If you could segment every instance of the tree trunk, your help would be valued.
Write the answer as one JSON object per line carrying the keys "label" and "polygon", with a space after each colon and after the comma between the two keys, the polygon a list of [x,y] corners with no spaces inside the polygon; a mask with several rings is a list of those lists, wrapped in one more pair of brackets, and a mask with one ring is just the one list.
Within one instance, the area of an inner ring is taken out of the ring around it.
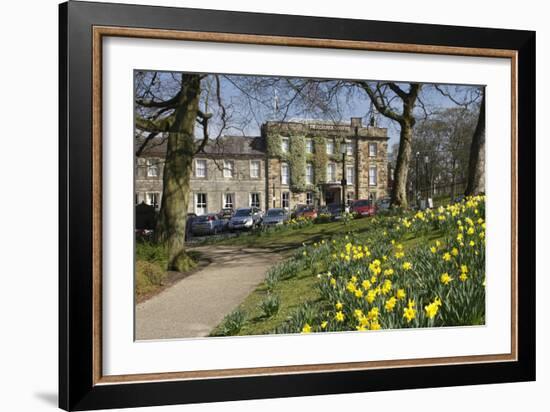
{"label": "tree trunk", "polygon": [[156,239],[167,246],[169,256],[167,270],[185,271],[189,266],[189,259],[185,252],[185,232],[189,199],[190,177],[192,170],[192,162],[195,148],[194,131],[199,108],[200,84],[200,77],[196,75],[182,75],[182,84],[177,107],[173,115],[174,121],[168,133],[166,155],[164,169],[162,202],[156,229]]}
{"label": "tree trunk", "polygon": [[474,133],[470,149],[467,186],[465,192],[466,196],[474,195],[485,192],[485,109],[485,89],[483,91],[478,120]]}
{"label": "tree trunk", "polygon": [[407,197],[407,182],[408,170],[410,162],[412,143],[412,125],[409,121],[401,122],[400,142],[394,175],[394,182],[392,190],[391,202],[393,206],[404,208],[408,208]]}

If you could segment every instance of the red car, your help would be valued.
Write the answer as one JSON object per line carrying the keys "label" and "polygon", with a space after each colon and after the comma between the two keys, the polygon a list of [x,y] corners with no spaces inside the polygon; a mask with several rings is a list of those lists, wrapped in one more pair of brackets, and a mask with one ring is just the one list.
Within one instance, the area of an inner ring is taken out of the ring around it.
{"label": "red car", "polygon": [[299,216],[300,217],[311,219],[315,219],[317,216],[317,211],[315,208],[311,207],[306,207],[300,211]]}
{"label": "red car", "polygon": [[375,205],[373,201],[368,199],[361,199],[354,201],[351,205],[350,211],[353,213],[356,213],[361,216],[372,216],[376,214],[376,209]]}

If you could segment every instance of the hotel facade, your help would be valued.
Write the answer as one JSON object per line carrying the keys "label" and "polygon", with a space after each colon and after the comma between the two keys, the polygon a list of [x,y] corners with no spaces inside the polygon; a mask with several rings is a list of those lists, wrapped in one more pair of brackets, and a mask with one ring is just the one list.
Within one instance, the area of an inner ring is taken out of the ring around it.
{"label": "hotel facade", "polygon": [[[193,161],[190,189],[192,193],[187,212],[199,214],[218,212],[224,208],[258,207],[264,210],[275,207],[292,209],[297,205],[314,205],[341,204],[343,198],[348,202],[358,199],[380,199],[388,196],[388,180],[387,129],[362,125],[360,118],[352,118],[350,123],[331,123],[315,121],[266,122],[261,126],[261,136],[225,136],[207,144],[203,152],[196,155]],[[145,149],[136,160],[135,181],[135,204],[144,202],[159,209],[162,201],[162,177],[166,145],[161,142]]]}

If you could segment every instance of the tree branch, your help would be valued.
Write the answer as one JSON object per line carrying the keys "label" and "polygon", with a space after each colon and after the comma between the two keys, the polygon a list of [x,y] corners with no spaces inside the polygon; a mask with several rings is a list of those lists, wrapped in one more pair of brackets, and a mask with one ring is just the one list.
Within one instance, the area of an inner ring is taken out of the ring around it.
{"label": "tree branch", "polygon": [[403,118],[388,107],[382,100],[380,95],[376,93],[366,81],[356,81],[356,85],[357,84],[367,93],[375,107],[380,113],[389,118],[398,122],[402,122]]}
{"label": "tree branch", "polygon": [[157,133],[168,132],[173,122],[173,117],[169,116],[161,119],[155,120],[146,119],[138,116],[136,116],[135,123],[137,128],[141,130],[153,133]]}

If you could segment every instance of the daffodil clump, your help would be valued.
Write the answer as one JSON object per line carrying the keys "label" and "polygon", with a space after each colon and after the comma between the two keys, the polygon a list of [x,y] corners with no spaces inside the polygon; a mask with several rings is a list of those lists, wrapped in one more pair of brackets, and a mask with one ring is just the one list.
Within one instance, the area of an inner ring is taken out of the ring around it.
{"label": "daffodil clump", "polygon": [[286,227],[295,228],[301,228],[307,226],[309,226],[313,224],[313,219],[307,217],[301,216],[297,218],[293,218],[285,222],[284,226]]}
{"label": "daffodil clump", "polygon": [[316,311],[310,309],[306,317],[294,319],[283,328],[285,332],[361,331],[385,329],[474,325],[485,324],[485,196],[474,196],[460,202],[436,209],[405,213],[398,216],[373,218],[373,228],[363,234],[357,233],[303,247],[309,266],[329,269],[317,275],[321,299]]}

